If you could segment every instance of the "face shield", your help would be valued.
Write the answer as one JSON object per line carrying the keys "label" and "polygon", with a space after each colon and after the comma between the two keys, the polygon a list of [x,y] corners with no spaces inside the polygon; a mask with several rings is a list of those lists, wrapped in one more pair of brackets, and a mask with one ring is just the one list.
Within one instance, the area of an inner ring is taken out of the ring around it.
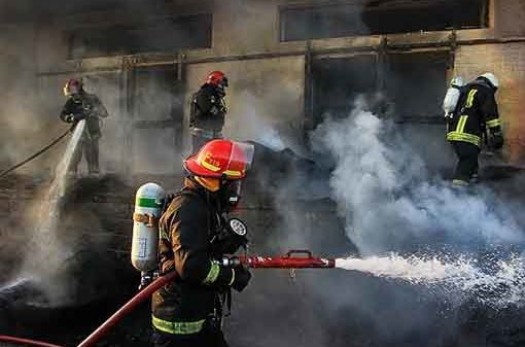
{"label": "face shield", "polygon": [[[221,187],[219,191],[219,196],[221,204],[226,210],[226,212],[231,211],[237,207],[241,199],[242,185],[242,179],[235,179],[235,176],[233,171],[230,172],[226,171],[221,183]],[[231,162],[229,163],[232,167],[237,166],[241,162],[246,173],[251,167],[253,162],[254,152],[254,145],[252,144],[241,142],[234,142],[234,150],[232,150]],[[238,164],[233,164],[234,161]]]}
{"label": "face shield", "polygon": [[229,165],[236,161],[240,163],[245,167],[245,172],[249,171],[252,165],[254,156],[254,152],[255,148],[253,144],[245,142],[231,141],[233,142],[232,151],[230,158],[230,162]]}
{"label": "face shield", "polygon": [[223,77],[218,83],[216,86],[216,89],[219,95],[219,96],[224,97],[226,94],[226,87],[228,87],[228,79],[225,77]]}
{"label": "face shield", "polygon": [[228,79],[225,75],[220,82],[219,85],[220,85],[224,88],[229,87]]}
{"label": "face shield", "polygon": [[228,206],[235,206],[240,202],[242,183],[242,181],[238,180],[234,181],[230,181],[226,183],[226,187],[225,187],[227,198],[227,202]]}

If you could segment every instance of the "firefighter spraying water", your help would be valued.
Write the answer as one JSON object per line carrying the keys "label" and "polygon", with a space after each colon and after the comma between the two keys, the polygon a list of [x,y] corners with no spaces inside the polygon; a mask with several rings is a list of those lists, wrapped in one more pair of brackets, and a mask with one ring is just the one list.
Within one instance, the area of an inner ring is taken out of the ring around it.
{"label": "firefighter spraying water", "polygon": [[198,153],[186,159],[184,164],[187,174],[183,189],[174,195],[170,201],[165,201],[164,189],[152,182],[139,188],[136,199],[132,253],[132,263],[142,274],[141,287],[145,286],[155,277],[154,273],[177,276],[178,280],[155,289],[152,299],[152,323],[154,332],[153,341],[157,346],[227,346],[221,330],[224,315],[230,311],[231,289],[241,292],[248,285],[251,278],[250,268],[334,268],[334,260],[313,257],[309,251],[292,251],[281,257],[264,257],[247,255],[231,256],[239,250],[246,250],[248,242],[246,225],[238,218],[229,218],[228,214],[239,202],[241,195],[241,180],[245,177],[253,159],[253,145],[226,140],[214,140],[205,144]]}
{"label": "firefighter spraying water", "polygon": [[74,78],[67,81],[63,89],[64,95],[68,98],[60,114],[60,119],[64,122],[73,124],[77,124],[80,120],[85,120],[86,124],[86,128],[82,135],[80,146],[80,150],[75,153],[70,168],[70,173],[76,177],[78,170],[78,166],[83,155],[85,156],[87,163],[89,175],[99,175],[99,141],[102,135],[101,127],[102,119],[108,117],[108,113],[105,107],[96,95],[87,93],[84,89],[84,85],[81,79]]}

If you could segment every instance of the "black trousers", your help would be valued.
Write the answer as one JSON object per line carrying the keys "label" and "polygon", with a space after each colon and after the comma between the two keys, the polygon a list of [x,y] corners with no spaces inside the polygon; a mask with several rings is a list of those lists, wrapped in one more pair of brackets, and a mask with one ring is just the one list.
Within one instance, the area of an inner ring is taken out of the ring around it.
{"label": "black trousers", "polygon": [[458,162],[455,170],[454,179],[459,181],[470,182],[473,176],[477,176],[479,166],[478,162],[478,158],[480,153],[480,148],[473,144],[465,142],[456,141],[452,141],[451,143],[458,158]]}
{"label": "black trousers", "polygon": [[153,343],[155,347],[228,347],[228,345],[221,330],[208,328],[205,326],[202,331],[196,334],[186,335],[173,335],[159,331],[153,328]]}
{"label": "black trousers", "polygon": [[82,139],[78,150],[72,160],[71,169],[75,174],[78,170],[78,166],[82,158],[82,154],[86,159],[89,173],[99,173],[99,148],[98,139]]}

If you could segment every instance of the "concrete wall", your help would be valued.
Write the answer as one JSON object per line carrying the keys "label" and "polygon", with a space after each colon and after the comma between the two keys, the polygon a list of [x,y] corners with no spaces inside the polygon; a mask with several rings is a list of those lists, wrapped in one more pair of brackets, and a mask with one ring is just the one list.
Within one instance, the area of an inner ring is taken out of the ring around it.
{"label": "concrete wall", "polygon": [[[232,61],[213,63],[193,64],[187,65],[185,78],[187,86],[186,97],[186,106],[191,100],[191,96],[204,81],[209,71],[222,70],[228,75],[230,82],[227,98],[229,112],[224,131],[225,136],[243,140],[248,139],[281,144],[281,140],[291,147],[296,147],[302,137],[305,70],[305,57],[299,54],[298,56],[248,60],[232,59]],[[213,40],[211,49],[199,52],[208,56],[241,56],[246,54],[274,52],[287,48],[279,43],[279,15],[278,6],[282,1],[275,0],[269,1],[253,0],[247,1],[237,0],[213,1]],[[185,128],[187,128],[189,109],[188,107],[185,114]],[[190,144],[187,136],[186,145]],[[276,128],[276,133],[270,130]]]}
{"label": "concrete wall", "polygon": [[214,2],[213,37],[213,51],[219,55],[226,55],[235,52],[236,54],[256,50],[268,50],[276,46],[278,39],[278,16],[277,5],[278,1],[274,0],[266,1],[262,0],[228,0],[224,1],[218,0]]}
{"label": "concrete wall", "polygon": [[494,0],[494,23],[496,31],[499,35],[504,37],[521,36],[525,35],[525,3],[521,0]]}

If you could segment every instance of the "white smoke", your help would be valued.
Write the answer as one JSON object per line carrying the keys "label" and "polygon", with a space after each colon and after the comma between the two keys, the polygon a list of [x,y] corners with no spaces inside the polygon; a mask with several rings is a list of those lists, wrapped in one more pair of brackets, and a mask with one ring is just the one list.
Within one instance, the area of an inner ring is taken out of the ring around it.
{"label": "white smoke", "polygon": [[364,109],[365,105],[358,101],[349,117],[342,120],[328,119],[312,134],[312,142],[319,151],[328,151],[337,162],[331,181],[333,196],[341,215],[346,221],[346,233],[364,255],[410,248],[422,244],[442,243],[472,247],[491,244],[514,244],[523,242],[523,230],[502,203],[488,189],[478,188],[472,191],[457,189],[440,179],[430,177],[421,159],[392,130],[391,125]]}
{"label": "white smoke", "polygon": [[265,110],[264,103],[268,102],[247,92],[242,92],[238,99],[244,101],[237,104],[237,110],[238,118],[242,120],[238,122],[227,122],[224,131],[226,136],[230,138],[237,138],[241,137],[242,140],[249,140],[257,142],[270,148],[276,151],[283,150],[286,146],[276,127],[276,120],[271,118],[272,114],[261,114],[260,110]]}

